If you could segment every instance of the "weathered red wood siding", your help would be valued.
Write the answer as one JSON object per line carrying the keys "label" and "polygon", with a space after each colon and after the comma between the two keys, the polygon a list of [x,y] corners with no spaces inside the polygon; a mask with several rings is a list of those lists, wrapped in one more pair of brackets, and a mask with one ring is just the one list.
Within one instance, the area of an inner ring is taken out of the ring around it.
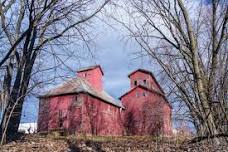
{"label": "weathered red wood siding", "polygon": [[[67,130],[70,134],[79,134],[84,133],[82,134],[99,135],[110,135],[115,136],[122,135],[123,129],[120,112],[121,112],[119,108],[98,99],[89,95],[81,93],[77,95],[67,95],[47,98],[40,101],[39,117],[38,124],[38,131],[45,131],[63,128]],[[63,123],[62,127],[59,126],[59,113],[60,109],[62,111]]]}
{"label": "weathered red wood siding", "polygon": [[[164,96],[160,95],[158,92],[163,93],[159,85],[153,77],[149,74],[138,71],[129,76],[130,78],[130,83],[131,89],[128,93],[121,97],[121,101],[126,109],[122,116],[124,126],[126,135],[161,135],[159,134],[167,135],[171,135],[171,108],[167,102]],[[141,87],[136,87],[140,85],[155,91],[150,91]],[[143,81],[146,80],[146,83]],[[134,82],[137,81],[137,83]]]}
{"label": "weathered red wood siding", "polygon": [[[134,90],[122,98],[121,100],[126,109],[123,114],[123,119],[125,130],[125,134],[130,135],[161,135],[159,134],[170,135],[171,133],[171,110],[167,105],[163,97],[155,93],[150,92],[139,87]],[[146,97],[142,95],[145,93]]]}
{"label": "weathered red wood siding", "polygon": [[95,68],[95,69],[83,71],[82,72],[78,72],[77,76],[87,80],[93,87],[99,91],[102,91],[103,89],[103,85],[102,76],[103,76],[102,72],[100,68]]}
{"label": "weathered red wood siding", "polygon": [[120,108],[116,107],[112,105],[99,100],[99,99],[90,96],[86,96],[85,94],[85,96],[87,99],[84,104],[82,113],[83,117],[83,132],[90,134],[97,135],[110,135],[114,136],[118,135],[122,135],[123,131],[123,127],[122,125],[120,112],[121,112]]}
{"label": "weathered red wood siding", "polygon": [[63,123],[63,127],[61,128],[68,128],[68,116],[70,111],[69,110],[70,105],[74,98],[74,95],[65,95],[63,96],[57,96],[53,97],[45,98],[40,99],[39,107],[38,126],[38,131],[46,131],[56,129],[60,128],[59,127],[59,114],[60,110],[62,111]]}

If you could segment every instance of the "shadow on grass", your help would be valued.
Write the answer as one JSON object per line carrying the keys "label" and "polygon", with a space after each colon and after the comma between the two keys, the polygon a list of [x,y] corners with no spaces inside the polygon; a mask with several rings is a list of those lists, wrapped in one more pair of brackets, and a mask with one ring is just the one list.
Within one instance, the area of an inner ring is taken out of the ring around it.
{"label": "shadow on grass", "polygon": [[101,142],[96,142],[89,140],[85,141],[77,140],[78,141],[74,140],[67,140],[67,141],[69,148],[70,152],[78,152],[89,151],[93,150],[92,151],[100,152],[104,152],[106,151],[102,150]]}
{"label": "shadow on grass", "polygon": [[85,142],[86,146],[90,147],[94,150],[98,152],[104,152],[106,151],[102,150],[101,146],[102,148],[101,143],[102,142],[94,142],[89,140]]}

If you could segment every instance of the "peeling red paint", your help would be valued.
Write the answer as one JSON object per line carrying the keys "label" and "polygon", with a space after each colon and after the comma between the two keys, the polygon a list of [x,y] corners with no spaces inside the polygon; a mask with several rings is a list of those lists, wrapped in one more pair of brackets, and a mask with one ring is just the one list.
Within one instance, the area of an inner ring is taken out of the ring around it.
{"label": "peeling red paint", "polygon": [[[40,108],[38,124],[38,131],[50,131],[56,129],[63,129],[67,130],[71,134],[75,134],[79,133],[95,135],[122,135],[123,130],[120,114],[120,109],[110,104],[108,104],[87,94],[80,93],[76,95],[70,95],[58,96],[44,99],[40,103]],[[60,119],[63,119],[63,125],[60,124]]]}

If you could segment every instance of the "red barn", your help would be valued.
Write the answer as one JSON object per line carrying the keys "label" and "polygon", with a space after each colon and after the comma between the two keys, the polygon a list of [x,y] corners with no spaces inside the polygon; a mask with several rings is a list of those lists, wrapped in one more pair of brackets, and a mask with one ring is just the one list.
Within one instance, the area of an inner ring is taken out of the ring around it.
{"label": "red barn", "polygon": [[138,69],[127,76],[130,78],[130,83],[131,89],[123,95],[120,98],[124,107],[127,107],[123,114],[123,123],[126,136],[127,135],[171,135],[171,107],[166,98],[162,89],[151,72],[143,69]]}
{"label": "red barn", "polygon": [[69,80],[61,84],[55,88],[51,90],[44,95],[40,96],[38,124],[38,132],[49,131],[58,129],[62,129],[67,130],[70,134],[79,133],[94,135],[110,135],[114,136],[123,134],[123,128],[121,118],[121,112],[123,108],[122,104],[116,100],[103,90],[102,80],[103,72],[100,66],[98,65],[85,68],[77,71],[77,77]]}
{"label": "red barn", "polygon": [[141,69],[135,71],[130,74],[129,77],[131,81],[131,89],[126,93],[120,97],[121,101],[116,100],[104,91],[102,82],[103,72],[100,66],[96,65],[82,69],[77,71],[77,77],[70,79],[51,90],[44,95],[40,96],[38,124],[38,130],[39,132],[63,129],[72,134],[108,135],[114,136],[121,135],[155,135],[159,134],[167,135],[171,135],[171,107],[167,101],[163,91],[151,72]]}

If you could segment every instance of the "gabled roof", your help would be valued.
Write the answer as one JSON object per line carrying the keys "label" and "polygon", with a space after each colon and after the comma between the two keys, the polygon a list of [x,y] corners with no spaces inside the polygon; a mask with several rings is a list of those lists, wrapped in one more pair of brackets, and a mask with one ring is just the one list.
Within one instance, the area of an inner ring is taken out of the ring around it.
{"label": "gabled roof", "polygon": [[74,78],[72,78],[65,82],[59,85],[53,89],[52,89],[45,94],[38,97],[41,98],[45,98],[54,96],[70,94],[79,93],[87,93],[90,95],[100,99],[107,103],[108,103],[121,108],[124,108],[120,101],[115,99],[108,94],[108,93],[103,90],[102,91],[98,91],[91,86],[87,81],[82,78],[78,77]]}
{"label": "gabled roof", "polygon": [[139,86],[135,86],[135,87],[131,89],[120,97],[119,98],[121,101],[122,97],[123,97],[130,93],[136,89],[138,88],[142,88],[143,89],[157,94],[162,96],[165,100],[167,104],[168,104],[171,109],[172,109],[172,107],[168,101],[164,93],[162,93],[154,89],[150,89],[142,85],[137,85]]}
{"label": "gabled roof", "polygon": [[159,88],[162,92],[164,95],[164,92],[162,88],[158,82],[157,81],[155,77],[152,72],[144,69],[138,69],[134,71],[129,74],[128,76],[130,79],[130,76],[137,72],[141,72],[149,75],[155,80],[155,82]]}
{"label": "gabled roof", "polygon": [[100,65],[94,65],[92,66],[84,67],[77,70],[77,72],[81,72],[91,70],[97,68],[99,68],[102,74],[103,75],[104,75],[103,71]]}

